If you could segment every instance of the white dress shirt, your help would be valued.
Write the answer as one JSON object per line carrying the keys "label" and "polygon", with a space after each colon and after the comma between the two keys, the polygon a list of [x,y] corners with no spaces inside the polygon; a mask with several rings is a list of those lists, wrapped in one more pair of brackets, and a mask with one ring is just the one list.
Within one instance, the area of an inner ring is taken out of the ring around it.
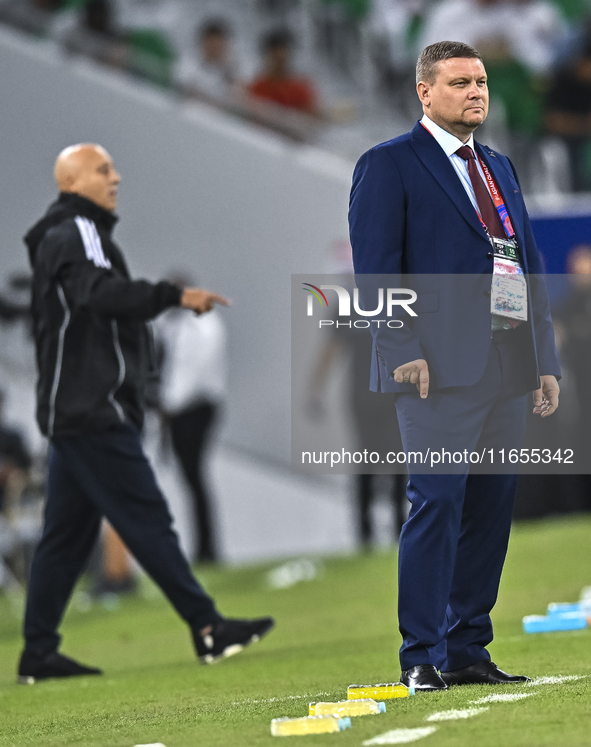
{"label": "white dress shirt", "polygon": [[425,114],[420,122],[433,136],[448,157],[477,213],[479,213],[478,204],[471,181],[469,174],[467,161],[457,155],[456,152],[459,148],[465,145],[471,148],[474,153],[477,167],[481,177],[490,194],[490,191],[478,157],[475,151],[473,133],[465,144],[459,139],[439,126]]}
{"label": "white dress shirt", "polygon": [[[475,155],[476,164],[480,175],[490,195],[490,189],[474,147],[473,133],[465,144],[456,137],[439,126],[424,114],[421,122],[434,137],[448,157],[477,213],[480,214],[477,201],[469,174],[467,161],[454,153],[464,145],[471,148]],[[512,327],[506,319],[496,314],[492,314],[492,330],[509,329]]]}

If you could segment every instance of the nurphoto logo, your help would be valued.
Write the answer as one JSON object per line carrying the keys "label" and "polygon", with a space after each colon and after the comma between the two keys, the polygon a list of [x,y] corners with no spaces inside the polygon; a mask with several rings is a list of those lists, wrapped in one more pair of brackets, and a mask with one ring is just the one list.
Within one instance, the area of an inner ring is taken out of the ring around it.
{"label": "nurphoto logo", "polygon": [[[401,308],[410,316],[417,317],[416,312],[410,307],[417,299],[417,293],[411,289],[403,288],[377,288],[377,294],[376,307],[372,309],[361,308],[358,288],[353,288],[353,310],[356,315],[363,317],[376,317],[385,311],[385,317],[393,317],[394,309]],[[321,308],[328,308],[329,302],[324,291],[334,291],[337,295],[337,301],[338,317],[351,317],[351,294],[345,287],[333,284],[316,286],[309,283],[302,283],[303,289],[307,294],[307,316],[314,316],[314,299],[316,299]],[[351,322],[342,322],[331,319],[320,319],[318,327],[329,326],[346,326],[351,327]],[[401,319],[390,319],[386,322],[388,327],[398,328],[405,326]],[[370,328],[370,321],[366,319],[359,319],[354,322],[355,327]],[[385,319],[374,319],[370,320],[379,326]]]}

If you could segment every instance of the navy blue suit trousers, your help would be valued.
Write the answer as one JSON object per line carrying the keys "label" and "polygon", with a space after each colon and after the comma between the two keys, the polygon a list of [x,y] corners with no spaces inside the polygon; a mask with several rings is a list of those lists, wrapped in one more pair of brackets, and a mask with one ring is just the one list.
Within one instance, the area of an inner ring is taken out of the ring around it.
{"label": "navy blue suit trousers", "polygon": [[[508,463],[499,474],[478,474],[470,464],[461,463],[450,467],[446,462],[445,474],[413,473],[411,464],[407,492],[411,505],[409,517],[402,529],[399,552],[399,624],[403,639],[400,656],[402,670],[421,664],[432,664],[442,671],[459,669],[490,658],[485,647],[494,639],[490,613],[495,603],[509,538],[517,475],[514,467]],[[475,385],[432,391],[425,400],[414,394],[397,395],[396,403],[405,452],[445,449],[450,454],[466,450],[480,453],[491,448],[496,452],[520,447],[525,433],[528,396],[515,393],[513,368],[519,357],[518,338],[511,340],[511,331],[504,342],[492,343],[484,377]]]}

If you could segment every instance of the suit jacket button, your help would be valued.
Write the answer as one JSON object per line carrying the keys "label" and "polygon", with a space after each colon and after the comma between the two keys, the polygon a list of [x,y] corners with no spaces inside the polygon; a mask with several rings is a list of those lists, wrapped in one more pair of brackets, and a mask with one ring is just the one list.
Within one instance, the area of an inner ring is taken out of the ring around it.
{"label": "suit jacket button", "polygon": [[492,252],[488,252],[486,256],[488,257],[486,258],[492,259],[494,255],[493,254]]}
{"label": "suit jacket button", "polygon": [[491,293],[490,291],[483,291],[483,295],[486,297],[490,297]]}

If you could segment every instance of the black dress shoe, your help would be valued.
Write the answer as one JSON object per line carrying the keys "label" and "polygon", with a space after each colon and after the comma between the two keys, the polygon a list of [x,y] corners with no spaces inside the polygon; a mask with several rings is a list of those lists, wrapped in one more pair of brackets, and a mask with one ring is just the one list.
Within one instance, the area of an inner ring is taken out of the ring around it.
{"label": "black dress shoe", "polygon": [[270,617],[242,620],[226,618],[212,624],[210,632],[204,635],[199,630],[192,630],[193,638],[199,661],[203,664],[211,664],[240,652],[247,646],[258,641],[274,627],[274,620]]}
{"label": "black dress shoe", "polygon": [[68,657],[56,652],[41,656],[30,652],[24,651],[20,659],[17,683],[22,684],[34,684],[38,681],[46,679],[88,675],[99,675],[103,673],[100,669],[85,666]]}
{"label": "black dress shoe", "polygon": [[487,684],[492,685],[522,683],[531,681],[530,677],[519,675],[511,675],[499,669],[493,662],[486,660],[462,669],[445,672],[441,672],[441,677],[448,686],[454,685],[475,684]]}
{"label": "black dress shoe", "polygon": [[413,688],[417,691],[426,691],[424,692],[434,691],[447,690],[448,686],[439,675],[434,665],[418,665],[401,672],[401,682],[409,688]]}

